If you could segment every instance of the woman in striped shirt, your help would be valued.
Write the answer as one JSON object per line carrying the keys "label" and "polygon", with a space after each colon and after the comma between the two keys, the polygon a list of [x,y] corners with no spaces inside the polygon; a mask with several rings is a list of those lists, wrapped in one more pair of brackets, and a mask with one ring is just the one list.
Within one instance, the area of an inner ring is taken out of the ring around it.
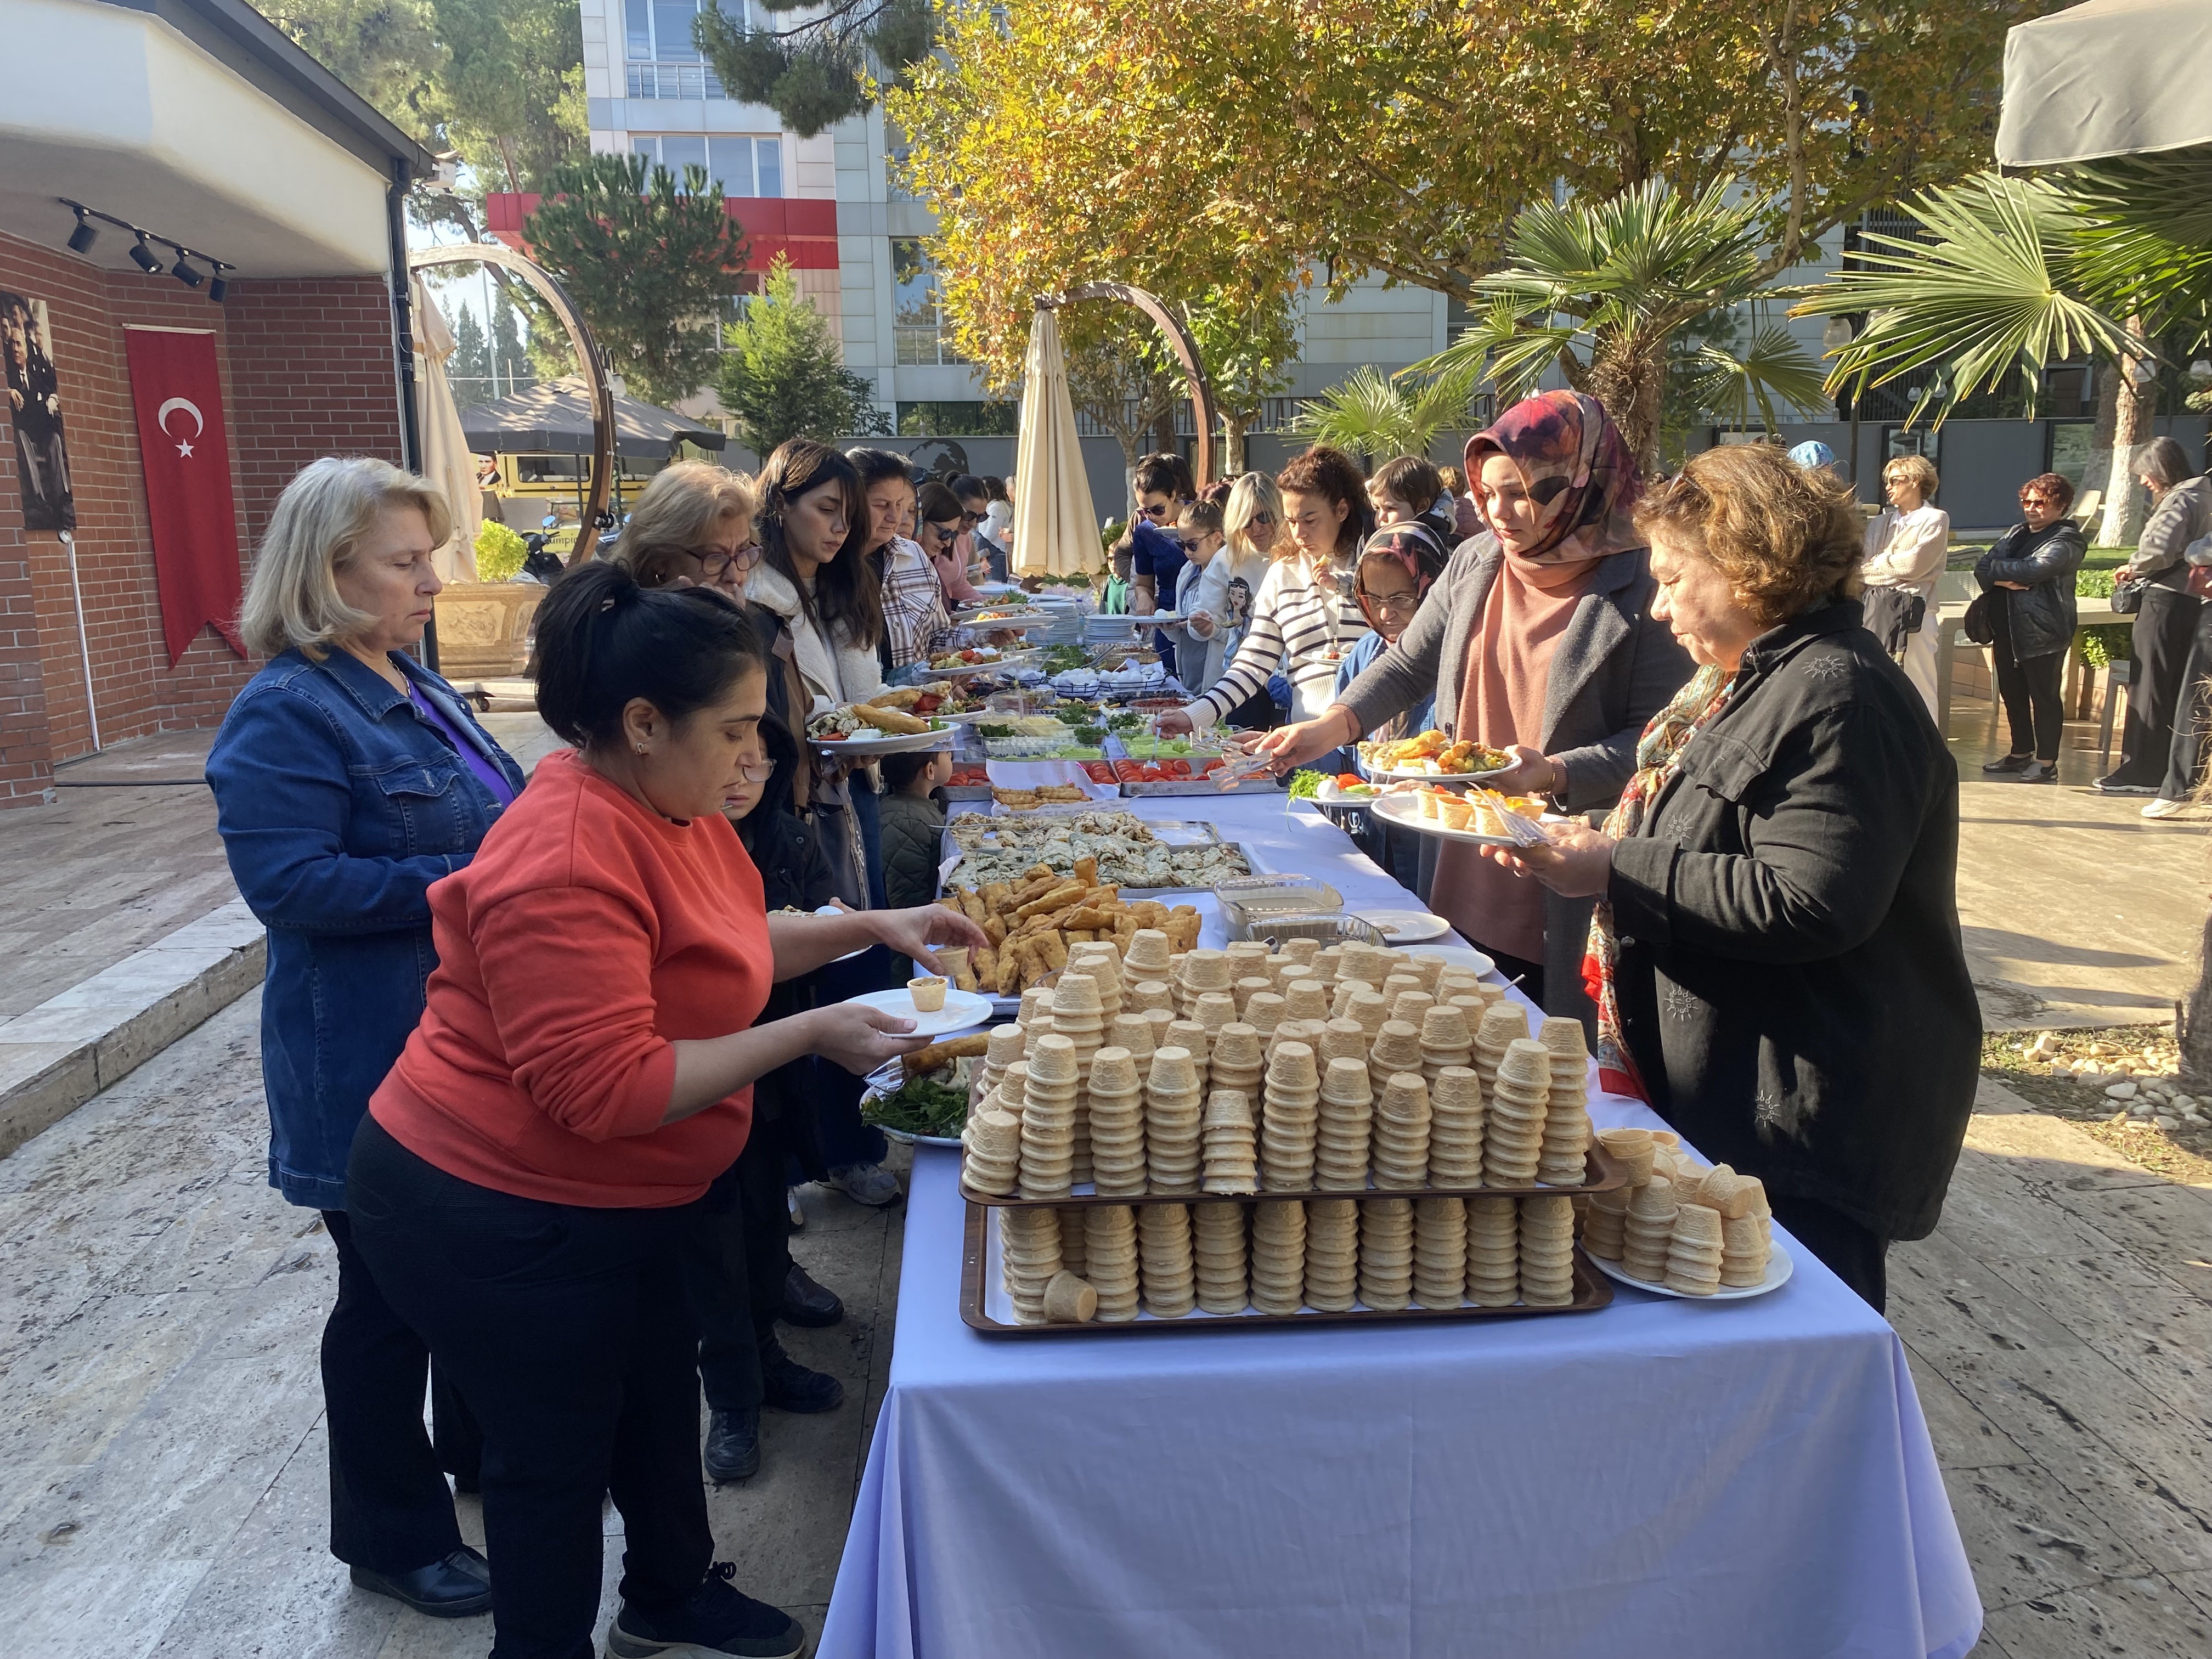
{"label": "woman in striped shirt", "polygon": [[1374,525],[1362,470],[1346,453],[1320,445],[1293,459],[1278,476],[1288,538],[1278,538],[1278,557],[1260,586],[1243,644],[1216,685],[1183,708],[1162,714],[1158,727],[1168,736],[1208,729],[1264,688],[1280,665],[1292,689],[1291,720],[1310,720],[1332,704],[1337,672],[1346,652],[1369,629],[1352,591],[1352,571]]}

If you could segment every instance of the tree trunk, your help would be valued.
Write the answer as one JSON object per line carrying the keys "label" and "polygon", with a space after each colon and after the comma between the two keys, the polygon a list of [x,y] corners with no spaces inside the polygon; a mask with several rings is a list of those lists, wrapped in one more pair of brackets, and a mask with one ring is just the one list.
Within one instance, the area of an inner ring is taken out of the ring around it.
{"label": "tree trunk", "polygon": [[1246,470],[1245,454],[1246,435],[1249,422],[1240,414],[1224,412],[1224,477],[1232,481]]}
{"label": "tree trunk", "polygon": [[2179,1054],[2179,1081],[2193,1094],[2212,1093],[2212,916],[2208,918],[2202,933],[2197,975],[2185,1001],[2176,1004],[2176,1034]]}
{"label": "tree trunk", "polygon": [[[2133,371],[2143,359],[2121,362],[2114,402],[2112,448],[2099,544],[2111,546],[2133,545],[2144,519],[2144,502],[2133,471],[2134,451],[2148,440],[2155,392],[2154,380],[2138,383]],[[2135,314],[2128,319],[2128,331],[2135,339],[2146,338],[2142,317]]]}
{"label": "tree trunk", "polygon": [[2100,511],[2111,474],[2118,401],[2123,372],[2117,361],[2100,362],[2096,372],[2096,398],[2092,432],[2092,447],[2081,484],[2083,490],[2095,489],[2100,492]]}
{"label": "tree trunk", "polygon": [[1595,353],[1583,390],[1598,400],[1611,416],[1644,477],[1655,477],[1658,470],[1658,451],[1665,372],[1665,344],[1662,340],[1655,349],[1632,355],[1626,351]]}

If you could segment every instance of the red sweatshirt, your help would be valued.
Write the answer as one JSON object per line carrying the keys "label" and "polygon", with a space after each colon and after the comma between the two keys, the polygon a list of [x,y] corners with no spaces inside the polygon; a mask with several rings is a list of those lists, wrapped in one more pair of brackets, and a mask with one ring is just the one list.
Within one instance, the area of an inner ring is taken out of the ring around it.
{"label": "red sweatshirt", "polygon": [[525,1197],[590,1207],[665,1207],[696,1200],[744,1148],[750,1122],[750,1085],[676,1124],[661,1124],[674,1078],[673,1040],[711,1038],[748,1027],[764,1006],[774,975],[761,879],[728,823],[716,814],[678,825],[652,812],[565,750],[547,757],[466,867],[430,888],[434,941],[439,955],[422,1018],[368,1109],[380,1124],[419,1157],[464,1181]]}

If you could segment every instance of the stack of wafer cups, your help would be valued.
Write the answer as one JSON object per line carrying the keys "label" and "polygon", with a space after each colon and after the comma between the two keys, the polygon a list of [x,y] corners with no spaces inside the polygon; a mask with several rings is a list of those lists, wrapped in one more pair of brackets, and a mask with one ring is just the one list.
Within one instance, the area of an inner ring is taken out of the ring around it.
{"label": "stack of wafer cups", "polygon": [[1365,1066],[1370,1044],[1366,1034],[1356,1021],[1346,1018],[1325,1022],[1319,1041],[1318,1054],[1323,1064],[1340,1059],[1351,1059]]}
{"label": "stack of wafer cups", "polygon": [[1513,1197],[1481,1198],[1466,1200],[1467,1250],[1467,1297],[1476,1304],[1486,1307],[1511,1306],[1520,1299],[1518,1206]]}
{"label": "stack of wafer cups", "polygon": [[1421,1073],[1422,1066],[1419,1028],[1407,1022],[1387,1022],[1372,1034],[1368,1060],[1371,1090],[1379,1100],[1389,1077],[1402,1072]]}
{"label": "stack of wafer cups", "polygon": [[1427,1157],[1429,1185],[1444,1188],[1474,1188],[1482,1185],[1486,1112],[1478,1075],[1468,1066],[1444,1066],[1433,1076],[1430,1090],[1430,1132]]}
{"label": "stack of wafer cups", "polygon": [[1374,1186],[1387,1190],[1417,1190],[1428,1185],[1428,1156],[1431,1108],[1425,1085],[1417,1071],[1405,1071],[1389,1076],[1376,1104],[1370,1152]]}
{"label": "stack of wafer cups", "polygon": [[1573,1301],[1574,1200],[1566,1194],[1524,1197],[1521,1201],[1520,1231],[1521,1301],[1529,1307],[1564,1307]]}
{"label": "stack of wafer cups", "polygon": [[[1025,1111],[1029,1063],[1026,1059],[1010,1063],[1002,1075],[996,1091],[994,1109],[1003,1110],[1020,1121]],[[1035,1042],[1036,1034],[1031,1033],[1029,1041]]]}
{"label": "stack of wafer cups", "polygon": [[1165,981],[1173,969],[1173,961],[1169,937],[1162,929],[1139,928],[1133,933],[1122,956],[1124,979],[1132,984],[1140,981]]}
{"label": "stack of wafer cups", "polygon": [[1304,1300],[1307,1306],[1320,1311],[1341,1312],[1352,1310],[1358,1298],[1359,1251],[1358,1206],[1355,1200],[1346,1199],[1310,1200],[1307,1202]]}
{"label": "stack of wafer cups", "polygon": [[1130,986],[1125,1007],[1141,1013],[1158,1008],[1172,1015],[1175,1008],[1175,994],[1172,985],[1164,979],[1149,978],[1135,981]]}
{"label": "stack of wafer cups", "polygon": [[1100,1049],[1093,1060],[1086,1098],[1094,1192],[1102,1196],[1130,1197],[1143,1195],[1148,1189],[1149,1175],[1143,1085],[1137,1062],[1129,1049],[1115,1045]]}
{"label": "stack of wafer cups", "polygon": [[1185,952],[1176,959],[1182,975],[1176,988],[1176,1010],[1179,1017],[1188,1017],[1189,1007],[1198,995],[1209,992],[1229,992],[1234,981],[1230,959],[1220,951],[1200,947]]}
{"label": "stack of wafer cups", "polygon": [[1240,1021],[1224,1026],[1218,1036],[1206,1079],[1206,1091],[1225,1090],[1243,1094],[1250,1110],[1256,1135],[1261,1121],[1261,1100],[1264,1065],[1261,1036],[1252,1026]]}
{"label": "stack of wafer cups", "polygon": [[1632,1127],[1610,1129],[1600,1132],[1596,1137],[1609,1155],[1623,1167],[1627,1188],[1639,1187],[1650,1180],[1655,1171],[1656,1146],[1650,1130]]}
{"label": "stack of wafer cups", "polygon": [[1359,1298],[1369,1309],[1392,1313],[1407,1309],[1412,1299],[1414,1254],[1414,1226],[1412,1200],[1403,1199],[1370,1199],[1359,1200],[1360,1235]]}
{"label": "stack of wafer cups", "polygon": [[1437,986],[1446,968],[1449,965],[1444,957],[1433,951],[1413,952],[1403,959],[1406,970],[1415,973],[1421,980],[1421,989],[1437,995]]}
{"label": "stack of wafer cups", "polygon": [[1322,1079],[1318,1109],[1313,1186],[1320,1191],[1363,1191],[1367,1184],[1370,1143],[1372,1131],[1373,1100],[1366,1065],[1357,1057],[1341,1056],[1329,1060]]}
{"label": "stack of wafer cups", "polygon": [[1072,966],[1060,973],[1053,991],[1051,1010],[1054,1034],[1067,1038],[1074,1044],[1079,1067],[1087,1072],[1091,1058],[1103,1043],[1105,1018],[1098,981],[1088,972],[1079,972]]}
{"label": "stack of wafer cups", "polygon": [[1119,955],[1110,941],[1102,940],[1075,945],[1070,954],[1070,967],[1089,975],[1097,981],[1103,1018],[1109,1024],[1123,1011],[1126,1002],[1127,980],[1122,970]]}
{"label": "stack of wafer cups", "polygon": [[963,1183],[973,1191],[994,1196],[1012,1196],[1018,1186],[1021,1151],[1021,1122],[1014,1115],[994,1109],[971,1118],[965,1131],[963,1175]]}
{"label": "stack of wafer cups", "polygon": [[1005,1285],[1018,1323],[1036,1324],[1045,1322],[1043,1301],[1047,1285],[1064,1269],[1059,1212],[1049,1207],[998,1209]]}
{"label": "stack of wafer cups", "polygon": [[[1389,1018],[1393,1020],[1411,1024],[1419,1029],[1427,1011],[1436,1005],[1436,999],[1426,992],[1417,988],[1401,990],[1393,996],[1389,996]],[[1394,975],[1394,979],[1405,976]]]}
{"label": "stack of wafer cups", "polygon": [[1202,1190],[1210,1194],[1250,1194],[1259,1190],[1256,1161],[1256,1135],[1247,1094],[1236,1091],[1215,1089],[1208,1097],[1202,1120],[1203,1174]]}
{"label": "stack of wafer cups", "polygon": [[1466,1201],[1459,1197],[1433,1196],[1413,1200],[1415,1230],[1413,1294],[1414,1304],[1426,1310],[1460,1307],[1465,1291],[1468,1237]]}
{"label": "stack of wafer cups", "polygon": [[1126,1012],[1111,1022],[1107,1035],[1108,1045],[1127,1049],[1139,1068],[1139,1078],[1149,1064],[1154,1044],[1152,1024],[1142,1014]]}
{"label": "stack of wafer cups", "polygon": [[[1470,968],[1448,967],[1431,989],[1441,1002],[1471,996],[1481,1001],[1486,1010],[1492,1002],[1503,999],[1502,988],[1491,984]],[[1471,1023],[1479,1024],[1480,1015]]]}
{"label": "stack of wafer cups", "polygon": [[1081,1088],[1072,1041],[1055,1033],[1035,1040],[1028,1060],[1021,1127],[1020,1195],[1028,1200],[1051,1200],[1069,1196],[1073,1182],[1074,1133]]}
{"label": "stack of wafer cups", "polygon": [[1724,1287],[1737,1288],[1754,1286],[1764,1283],[1771,1256],[1771,1222],[1767,1214],[1753,1212],[1737,1218],[1723,1218],[1720,1282]]}
{"label": "stack of wafer cups", "polygon": [[1229,942],[1224,953],[1233,965],[1237,978],[1255,971],[1266,973],[1266,963],[1272,959],[1273,947],[1265,939],[1246,939]]}
{"label": "stack of wafer cups", "polygon": [[1145,1310],[1157,1317],[1171,1318],[1188,1315],[1195,1306],[1194,1267],[1189,1206],[1176,1205],[1146,1205],[1137,1208],[1140,1286]]}
{"label": "stack of wafer cups", "polygon": [[1156,1039],[1156,1054],[1161,1048],[1181,1048],[1188,1058],[1198,1085],[1202,1091],[1209,1083],[1208,1073],[1212,1040],[1211,1031],[1194,1018],[1177,1020],[1165,1029],[1164,1034]]}
{"label": "stack of wafer cups", "polygon": [[1325,1031],[1325,1022],[1284,1020],[1266,1038],[1263,1048],[1264,1057],[1270,1062],[1277,1051],[1286,1043],[1297,1042],[1313,1049],[1318,1060],[1321,1042]]}
{"label": "stack of wafer cups", "polygon": [[1205,1203],[1190,1206],[1197,1307],[1207,1313],[1218,1315],[1242,1313],[1248,1302],[1246,1206],[1234,1203]]}
{"label": "stack of wafer cups", "polygon": [[1271,962],[1271,971],[1276,992],[1286,994],[1294,986],[1309,981],[1317,985],[1322,983],[1311,969],[1287,957],[1279,955]]}
{"label": "stack of wafer cups", "polygon": [[[1474,1066],[1478,1072],[1486,1098],[1493,1092],[1497,1071],[1510,1042],[1528,1037],[1528,1030],[1526,1018],[1517,1005],[1502,1000],[1487,1009],[1473,1035]],[[1548,1058],[1544,1082],[1548,1089]]]}
{"label": "stack of wafer cups", "polygon": [[1487,1089],[1484,1147],[1485,1185],[1518,1186],[1534,1182],[1540,1164],[1548,1095],[1549,1063],[1547,1051],[1534,1041],[1522,1037],[1509,1045],[1497,1069],[1495,1084]]}
{"label": "stack of wafer cups", "polygon": [[1340,977],[1332,987],[1329,1018],[1348,1017],[1352,999],[1362,994],[1375,994],[1375,988],[1364,980]]}
{"label": "stack of wafer cups", "polygon": [[1583,1185],[1586,1178],[1586,1154],[1592,1131],[1587,1108],[1588,1048],[1583,1027],[1577,1019],[1553,1017],[1544,1019],[1537,1035],[1551,1056],[1551,1079],[1538,1180],[1547,1185],[1565,1188]]}
{"label": "stack of wafer cups", "polygon": [[1237,1021],[1238,1012],[1235,997],[1227,992],[1207,992],[1194,999],[1190,1018],[1200,1025],[1207,1034],[1210,1046],[1212,1036],[1224,1025]]}
{"label": "stack of wafer cups", "polygon": [[1028,1033],[1020,1024],[1010,1023],[993,1028],[988,1036],[982,1086],[985,1092],[998,1089],[1006,1067],[1024,1057]]}
{"label": "stack of wafer cups", "polygon": [[1081,1279],[1085,1272],[1085,1206],[1068,1206],[1059,1208],[1063,1268],[1068,1273]]}
{"label": "stack of wafer cups", "polygon": [[[1323,972],[1316,963],[1323,948],[1318,939],[1309,938],[1296,938],[1283,941],[1279,948],[1281,954],[1317,973]],[[1328,971],[1333,974],[1333,964]]]}
{"label": "stack of wafer cups", "polygon": [[1631,1277],[1653,1283],[1664,1282],[1675,1218],[1679,1206],[1670,1179],[1656,1176],[1632,1190],[1625,1224],[1622,1267]]}
{"label": "stack of wafer cups", "polygon": [[1397,997],[1408,991],[1422,992],[1424,988],[1419,974],[1406,971],[1393,957],[1379,988],[1386,1001],[1395,1011]]}
{"label": "stack of wafer cups", "polygon": [[1363,987],[1355,990],[1341,1010],[1333,1008],[1332,1018],[1350,1018],[1357,1021],[1372,1039],[1389,1018],[1389,1004],[1380,992]]}
{"label": "stack of wafer cups", "polygon": [[1472,1031],[1462,1010],[1445,1004],[1430,1006],[1421,1021],[1419,1039],[1422,1073],[1433,1089],[1437,1074],[1446,1067],[1472,1067]]}
{"label": "stack of wafer cups", "polygon": [[1290,1015],[1286,999],[1274,991],[1255,994],[1245,1006],[1240,1020],[1257,1031],[1263,1041],[1271,1036]]}
{"label": "stack of wafer cups", "polygon": [[1155,1051],[1146,1084],[1145,1130],[1149,1188],[1152,1193],[1194,1193],[1200,1190],[1202,1155],[1202,1086],[1188,1051],[1170,1046]]}
{"label": "stack of wafer cups", "polygon": [[1618,1263],[1622,1258],[1626,1245],[1626,1226],[1631,1193],[1626,1188],[1601,1190],[1589,1194],[1583,1215],[1583,1238],[1585,1249],[1594,1256]]}
{"label": "stack of wafer cups", "polygon": [[1331,1002],[1330,988],[1315,975],[1310,974],[1290,983],[1282,993],[1285,1001],[1285,1018],[1309,1020],[1328,1018]]}
{"label": "stack of wafer cups", "polygon": [[1667,1288],[1686,1296],[1710,1296],[1721,1287],[1725,1249],[1724,1223],[1719,1211],[1705,1202],[1680,1202],[1669,1241],[1663,1284]]}
{"label": "stack of wafer cups", "polygon": [[1175,1022],[1173,1009],[1164,1006],[1144,1008],[1140,1012],[1152,1029],[1153,1048],[1169,1046],[1168,1032]]}
{"label": "stack of wafer cups", "polygon": [[1304,1249],[1307,1228],[1304,1205],[1297,1200],[1262,1201],[1254,1204],[1248,1258],[1249,1301],[1255,1310],[1270,1314],[1294,1314],[1302,1304],[1304,1277]]}
{"label": "stack of wafer cups", "polygon": [[1231,989],[1237,1018],[1241,1018],[1254,995],[1264,993],[1275,995],[1276,990],[1272,976],[1249,975],[1236,981]]}
{"label": "stack of wafer cups", "polygon": [[1261,1188],[1263,1191],[1305,1191],[1314,1185],[1319,1084],[1314,1049],[1303,1042],[1285,1042],[1278,1047],[1267,1068],[1261,1144]]}
{"label": "stack of wafer cups", "polygon": [[1033,986],[1022,993],[1015,1018],[1017,1024],[1028,1028],[1039,1015],[1049,1017],[1052,993],[1050,987]]}
{"label": "stack of wafer cups", "polygon": [[1103,1322],[1127,1322],[1137,1317],[1139,1296],[1136,1229],[1132,1207],[1122,1205],[1085,1206],[1086,1277],[1098,1297],[1096,1318]]}
{"label": "stack of wafer cups", "polygon": [[[1325,984],[1334,984],[1338,976],[1342,957],[1342,946],[1322,946],[1301,958]],[[1300,939],[1286,941],[1285,949],[1295,952],[1295,947],[1319,942]]]}

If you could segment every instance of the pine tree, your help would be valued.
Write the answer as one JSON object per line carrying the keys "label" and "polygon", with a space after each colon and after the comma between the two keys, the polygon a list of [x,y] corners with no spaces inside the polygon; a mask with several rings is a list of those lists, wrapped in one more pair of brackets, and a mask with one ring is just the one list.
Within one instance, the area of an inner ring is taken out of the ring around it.
{"label": "pine tree", "polygon": [[459,305],[457,317],[448,311],[447,323],[455,340],[455,349],[447,365],[447,378],[459,407],[467,408],[486,402],[492,398],[489,340],[472,308]]}
{"label": "pine tree", "polygon": [[884,415],[873,403],[873,386],[868,380],[845,368],[827,322],[808,301],[801,299],[787,258],[779,254],[740,321],[725,326],[725,349],[715,384],[723,408],[736,422],[738,438],[764,459],[786,439],[801,436],[824,440],[886,431]]}

